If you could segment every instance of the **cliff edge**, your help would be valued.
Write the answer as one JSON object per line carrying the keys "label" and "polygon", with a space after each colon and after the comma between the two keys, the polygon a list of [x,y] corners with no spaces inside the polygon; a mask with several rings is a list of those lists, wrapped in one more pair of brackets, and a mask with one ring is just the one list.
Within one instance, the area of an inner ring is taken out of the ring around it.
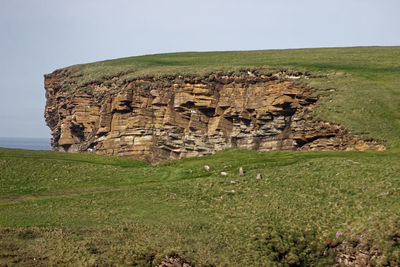
{"label": "cliff edge", "polygon": [[318,99],[313,88],[295,81],[301,76],[309,78],[300,73],[290,74],[283,72],[263,74],[246,70],[239,73],[212,73],[201,76],[174,76],[148,77],[122,81],[116,76],[101,82],[90,82],[81,87],[67,90],[63,86],[66,74],[59,70],[45,76],[46,101],[45,118],[52,135],[52,146],[54,150],[72,152],[90,152],[136,158],[150,162],[211,154],[222,149],[233,147],[263,151],[278,150],[360,150],[368,148],[383,149],[384,147],[372,141],[365,141],[351,135],[348,130],[337,124],[313,119],[312,110]]}

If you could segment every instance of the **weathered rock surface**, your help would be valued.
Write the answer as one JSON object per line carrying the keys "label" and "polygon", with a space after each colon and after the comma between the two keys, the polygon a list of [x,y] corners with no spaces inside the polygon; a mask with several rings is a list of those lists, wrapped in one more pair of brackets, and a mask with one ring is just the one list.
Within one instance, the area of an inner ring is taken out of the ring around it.
{"label": "weathered rock surface", "polygon": [[158,267],[191,267],[196,265],[190,263],[186,261],[178,255],[169,255],[171,256],[167,256],[160,262],[162,263],[155,265]]}
{"label": "weathered rock surface", "polygon": [[66,78],[60,71],[45,75],[46,102],[45,118],[53,136],[52,145],[54,150],[73,152],[90,152],[138,158],[150,162],[156,162],[162,160],[207,155],[226,148],[235,147],[262,151],[277,150],[336,150],[378,148],[383,147],[373,142],[366,142],[350,136],[349,131],[337,124],[313,120],[311,110],[318,99],[313,94],[314,90],[302,84],[291,82],[295,78],[279,73],[264,75],[254,74],[250,72],[239,75],[212,74],[202,77],[184,77],[180,76],[155,78],[146,78],[127,81],[118,86],[114,83],[115,77],[107,83],[94,82],[86,86],[86,92],[76,88],[74,92],[63,89],[63,82]]}

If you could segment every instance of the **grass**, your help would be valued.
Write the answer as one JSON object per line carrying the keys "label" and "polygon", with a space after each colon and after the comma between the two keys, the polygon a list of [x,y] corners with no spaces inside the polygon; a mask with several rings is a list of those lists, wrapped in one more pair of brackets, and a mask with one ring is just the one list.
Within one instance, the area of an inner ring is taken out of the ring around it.
{"label": "grass", "polygon": [[[187,261],[202,266],[328,266],[334,264],[335,248],[344,240],[362,250],[380,255],[371,263],[382,266],[400,266],[400,86],[400,47],[369,47],[364,48],[345,48],[165,54],[121,59],[74,66],[61,70],[70,74],[70,82],[83,83],[105,80],[120,73],[126,78],[173,73],[199,74],[220,70],[233,70],[241,68],[286,69],[310,72],[321,77],[306,81],[319,89],[336,89],[321,99],[314,113],[320,118],[341,123],[355,133],[385,141],[388,148],[385,152],[370,151],[296,152],[259,152],[231,149],[210,156],[163,162],[157,165],[148,165],[131,159],[83,154],[70,154],[55,152],[0,149],[0,265],[121,265],[149,266],[158,264],[166,255],[178,254]],[[243,176],[237,175],[240,167],[246,172]],[[210,172],[205,171],[204,164],[212,167]],[[221,176],[220,171],[228,172],[228,176]],[[255,179],[258,173],[262,174],[262,179]]]}
{"label": "grass", "polygon": [[[381,152],[283,152],[261,153],[234,149],[221,152],[212,156],[172,161],[153,166],[132,160],[101,156],[0,149],[1,186],[0,211],[0,262],[30,265],[37,258],[45,264],[133,264],[144,265],[154,258],[153,264],[166,255],[176,253],[199,265],[240,266],[293,263],[306,264],[332,264],[332,255],[320,256],[328,250],[327,244],[339,230],[349,237],[368,230],[368,238],[374,240],[374,245],[388,255],[387,262],[399,263],[398,250],[391,239],[400,228],[391,225],[400,217],[400,179],[399,154],[391,151]],[[246,175],[238,176],[239,167],[243,167]],[[210,173],[204,170],[205,163],[211,167]],[[228,172],[228,177],[219,175],[222,170]],[[256,179],[257,173],[262,173],[263,179]]]}

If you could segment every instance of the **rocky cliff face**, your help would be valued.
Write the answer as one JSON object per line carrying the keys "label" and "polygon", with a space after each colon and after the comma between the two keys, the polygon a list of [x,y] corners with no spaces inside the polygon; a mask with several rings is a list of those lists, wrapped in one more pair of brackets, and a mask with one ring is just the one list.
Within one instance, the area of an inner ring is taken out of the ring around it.
{"label": "rocky cliff face", "polygon": [[59,71],[44,76],[47,100],[45,112],[46,122],[51,129],[53,149],[70,152],[91,152],[137,158],[149,162],[193,156],[207,155],[226,148],[235,147],[262,151],[277,150],[331,150],[362,149],[379,146],[372,142],[366,142],[350,136],[348,131],[339,125],[327,122],[313,120],[311,111],[318,98],[313,95],[314,90],[302,84],[293,83],[295,77],[282,73],[263,75],[245,71],[241,74],[212,74],[201,77],[192,77],[172,76],[157,78],[146,78],[116,83],[118,77],[111,78],[106,82],[92,82],[83,88],[76,88],[73,92],[63,89],[64,75]]}

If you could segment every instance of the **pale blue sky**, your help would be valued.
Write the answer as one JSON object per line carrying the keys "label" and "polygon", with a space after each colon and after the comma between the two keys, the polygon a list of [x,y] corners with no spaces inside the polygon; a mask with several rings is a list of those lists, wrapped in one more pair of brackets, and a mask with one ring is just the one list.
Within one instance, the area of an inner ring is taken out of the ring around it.
{"label": "pale blue sky", "polygon": [[43,75],[59,68],[75,64],[129,56],[158,53],[184,51],[248,50],[261,49],[387,45],[400,45],[400,0],[285,0],[275,1],[248,0],[244,1],[226,0],[204,0],[200,1],[180,0],[149,0],[145,1],[127,0],[0,0],[0,137],[50,137],[49,129],[45,124],[43,116],[45,101],[43,82]]}

